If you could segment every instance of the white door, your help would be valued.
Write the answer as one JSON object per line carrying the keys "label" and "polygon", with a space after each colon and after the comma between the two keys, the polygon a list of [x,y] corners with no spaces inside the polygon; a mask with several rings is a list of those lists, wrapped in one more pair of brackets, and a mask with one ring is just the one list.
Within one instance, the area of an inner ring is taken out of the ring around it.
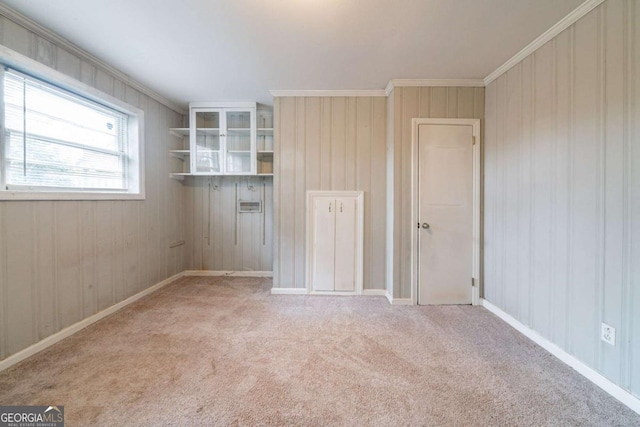
{"label": "white door", "polygon": [[355,255],[357,246],[357,199],[353,197],[345,197],[336,199],[335,252],[335,291],[351,292],[355,291],[356,279],[356,267],[357,259]]}
{"label": "white door", "polygon": [[313,254],[312,285],[314,290],[321,291],[334,291],[335,254],[335,246],[334,242],[335,236],[335,199],[327,197],[317,197],[313,199]]}
{"label": "white door", "polygon": [[418,263],[419,304],[470,304],[472,299],[473,237],[473,127],[469,125],[422,124],[418,127],[419,175],[419,215],[418,243],[419,247]]}

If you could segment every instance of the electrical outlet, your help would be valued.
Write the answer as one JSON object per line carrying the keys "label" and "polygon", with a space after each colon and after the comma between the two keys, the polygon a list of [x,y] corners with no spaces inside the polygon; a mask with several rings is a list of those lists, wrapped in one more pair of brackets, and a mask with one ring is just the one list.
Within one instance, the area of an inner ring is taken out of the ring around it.
{"label": "electrical outlet", "polygon": [[615,346],[615,328],[602,322],[601,327],[601,340],[613,346]]}

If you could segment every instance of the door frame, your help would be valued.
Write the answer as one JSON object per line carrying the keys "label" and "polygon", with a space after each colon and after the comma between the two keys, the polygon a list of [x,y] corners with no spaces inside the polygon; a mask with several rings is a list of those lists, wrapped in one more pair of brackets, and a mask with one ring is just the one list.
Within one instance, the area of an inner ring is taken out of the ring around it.
{"label": "door frame", "polygon": [[411,298],[413,306],[418,304],[419,269],[418,230],[416,226],[419,220],[418,216],[419,210],[419,146],[418,133],[420,125],[458,125],[471,126],[474,140],[473,151],[473,246],[472,267],[472,275],[470,279],[472,287],[472,305],[480,305],[481,290],[480,260],[481,256],[481,234],[480,230],[481,218],[481,157],[482,147],[480,119],[457,119],[435,118],[412,118],[412,163],[411,172],[412,176],[411,205],[411,252]]}
{"label": "door frame", "polygon": [[[308,190],[306,194],[306,242],[305,247],[306,289],[308,294],[319,295],[362,295],[363,291],[363,265],[364,243],[364,191],[330,191]],[[359,238],[357,241],[356,250],[357,263],[356,270],[356,286],[354,292],[338,291],[315,291],[312,286],[312,271],[313,263],[312,259],[313,245],[313,235],[315,230],[313,228],[313,199],[316,197],[355,197],[357,201],[358,212],[357,217],[356,231]]]}

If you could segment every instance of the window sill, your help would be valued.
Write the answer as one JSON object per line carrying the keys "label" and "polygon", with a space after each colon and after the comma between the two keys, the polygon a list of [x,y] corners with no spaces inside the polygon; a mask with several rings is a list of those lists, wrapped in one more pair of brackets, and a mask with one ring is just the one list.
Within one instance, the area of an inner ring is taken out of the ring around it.
{"label": "window sill", "polygon": [[0,201],[52,201],[56,200],[63,201],[84,201],[107,200],[145,200],[145,193],[117,193],[95,192],[56,192],[10,191],[0,191]]}

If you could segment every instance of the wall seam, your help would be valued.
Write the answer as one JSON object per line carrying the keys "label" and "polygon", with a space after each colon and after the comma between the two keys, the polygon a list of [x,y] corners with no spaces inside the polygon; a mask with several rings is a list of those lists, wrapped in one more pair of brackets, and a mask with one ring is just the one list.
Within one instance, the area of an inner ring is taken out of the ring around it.
{"label": "wall seam", "polygon": [[[404,288],[401,284],[403,283],[403,278],[406,274],[406,267],[404,264],[404,248],[405,238],[402,225],[402,220],[404,217],[404,205],[406,201],[406,195],[404,191],[401,191],[401,200],[399,206],[399,219],[398,232],[400,236],[399,255],[399,289],[400,293],[399,297],[404,298],[405,294]],[[399,158],[400,164],[402,163],[404,147],[405,142],[404,137],[403,125],[405,120],[405,89],[403,86],[400,90],[402,100],[401,105],[400,137],[401,142],[399,145]],[[400,187],[402,190],[403,176],[399,170]]]}
{"label": "wall seam", "polygon": [[57,219],[58,215],[57,208],[57,204],[53,203],[53,253],[54,257],[53,258],[54,272],[53,276],[54,290],[53,301],[54,299],[54,329],[56,332],[60,330],[59,301],[58,278],[58,223]]}
{"label": "wall seam", "polygon": [[[535,178],[535,159],[536,137],[535,127],[536,125],[536,110],[535,106],[536,84],[536,70],[535,51],[531,56],[531,90],[530,107],[531,111],[530,126],[530,147],[529,170],[529,192],[530,196],[529,211],[529,268],[529,284],[528,295],[529,301],[533,301],[533,290],[535,287],[535,273],[534,269],[535,247],[534,219],[535,205],[535,188],[534,184]],[[534,322],[534,317],[535,307],[529,306],[529,325],[532,326]]]}
{"label": "wall seam", "polygon": [[[575,25],[572,25],[570,31],[570,70],[569,74],[570,82],[570,93],[569,97],[570,107],[569,124],[570,134],[569,138],[568,175],[568,196],[569,209],[567,233],[568,261],[568,283],[569,295],[567,299],[567,319],[572,320],[572,304],[574,292],[573,288],[574,284],[573,247],[573,214],[575,205],[574,200],[573,189],[575,184],[574,169],[575,135],[575,59],[576,55],[575,38]],[[566,330],[567,342],[566,347],[569,354],[573,354],[573,343],[572,336],[570,332],[572,326],[569,320],[565,326]]]}
{"label": "wall seam", "polygon": [[[596,267],[595,293],[597,301],[600,301],[600,312],[596,314],[598,321],[597,325],[603,321],[605,309],[605,297],[604,293],[606,268],[605,260],[606,248],[606,223],[607,217],[605,204],[606,196],[606,94],[606,56],[604,51],[606,40],[606,31],[604,31],[604,24],[606,17],[606,10],[603,6],[596,9],[598,19],[597,30],[597,38],[598,42],[597,49],[598,76],[597,91],[598,100],[597,105],[597,112],[599,119],[597,123],[599,143],[597,153],[598,166],[597,175],[598,188],[597,195],[598,226],[597,241],[598,254],[597,255],[598,263]],[[603,349],[598,334],[594,334],[594,353],[595,365],[601,372],[603,365]]]}
{"label": "wall seam", "polygon": [[333,121],[333,102],[335,98],[331,97],[329,100],[329,162],[328,166],[329,172],[329,190],[334,190],[333,183],[333,169],[332,165],[333,153],[333,128],[334,130]]}
{"label": "wall seam", "polygon": [[624,3],[624,9],[623,38],[624,42],[623,55],[624,60],[623,71],[623,99],[623,188],[623,227],[628,231],[623,233],[622,245],[623,287],[621,306],[623,306],[624,326],[621,343],[621,352],[625,360],[621,364],[621,384],[628,389],[632,388],[633,354],[633,348],[630,344],[633,336],[632,299],[633,295],[632,278],[632,266],[630,261],[633,255],[631,238],[633,230],[632,213],[633,187],[630,183],[633,177],[632,172],[632,143],[633,139],[632,130],[632,115],[635,110],[634,96],[630,95],[635,93],[635,85],[631,76],[635,76],[635,66],[633,53],[635,49],[635,43],[632,32],[636,30],[635,11],[635,0],[630,0]]}
{"label": "wall seam", "polygon": [[344,130],[345,150],[344,173],[345,171],[344,188],[345,192],[349,187],[349,162],[347,157],[347,151],[349,143],[348,139],[350,120],[349,121],[350,104],[349,99],[345,99],[345,126]]}
{"label": "wall seam", "polygon": [[31,280],[30,287],[31,285],[32,325],[32,343],[38,342],[40,318],[39,313],[41,312],[40,307],[40,295],[39,288],[36,283],[36,265],[38,264],[37,243],[38,239],[36,215],[38,205],[30,204],[31,227],[33,240],[31,244],[31,251],[33,259],[31,266]]}
{"label": "wall seam", "polygon": [[[520,216],[522,201],[521,193],[522,180],[522,161],[523,153],[522,142],[524,141],[523,134],[523,106],[524,102],[523,89],[523,78],[524,70],[521,64],[519,64],[519,80],[518,85],[519,95],[518,118],[518,156],[517,169],[518,173],[517,188],[517,210],[516,231],[515,235],[517,248],[520,248],[521,244],[521,214]],[[515,286],[516,310],[520,319],[523,317],[522,308],[520,302],[521,286]],[[518,258],[516,258],[515,266],[516,272],[515,277],[518,282],[521,274],[520,267],[520,263]]]}
{"label": "wall seam", "polygon": [[3,279],[2,283],[2,287],[0,290],[2,301],[2,313],[0,313],[2,317],[2,349],[0,349],[0,356],[3,358],[7,356],[8,340],[8,283],[7,248],[7,242],[6,233],[7,229],[6,210],[6,203],[2,203],[0,207],[2,210],[2,215],[0,218],[3,238],[1,244],[2,246],[3,268],[0,273]]}
{"label": "wall seam", "polygon": [[557,195],[557,154],[558,136],[557,113],[558,109],[557,104],[558,100],[557,91],[557,37],[551,40],[552,56],[551,60],[552,78],[552,99],[553,137],[551,141],[552,147],[552,154],[550,160],[550,174],[552,177],[550,188],[550,221],[551,231],[549,241],[549,245],[550,285],[552,285],[548,295],[548,316],[547,323],[549,326],[550,336],[553,337],[555,342],[558,342],[558,337],[557,328],[553,328],[556,311],[554,294],[558,286],[553,286],[557,278],[555,269],[556,269],[557,246],[553,243],[557,230],[557,217],[552,213],[556,211]]}
{"label": "wall seam", "polygon": [[93,286],[94,292],[93,299],[94,313],[97,313],[99,311],[98,296],[99,293],[98,278],[97,260],[98,256],[97,252],[98,238],[98,232],[97,234],[98,225],[96,219],[96,213],[98,206],[98,201],[93,201],[92,217],[94,226],[93,233],[93,243],[94,241],[93,250]]}
{"label": "wall seam", "polygon": [[[501,202],[502,208],[502,212],[501,243],[501,283],[502,293],[501,291],[502,306],[506,307],[507,302],[506,293],[505,266],[506,256],[506,250],[505,246],[506,242],[506,225],[507,199],[506,195],[507,191],[506,179],[507,171],[506,161],[507,129],[507,122],[506,117],[508,113],[504,111],[505,116],[502,121],[501,138],[501,159],[502,163],[501,172],[502,176],[501,189],[502,198]],[[504,77],[504,95],[504,109],[508,108],[508,97],[509,75],[507,72]]]}
{"label": "wall seam", "polygon": [[82,318],[88,317],[85,305],[85,274],[84,272],[86,263],[82,228],[83,230],[85,220],[82,207],[84,202],[80,201],[77,204],[76,208],[78,216],[78,220],[76,223],[78,244],[80,253],[79,275],[80,297],[81,310]]}
{"label": "wall seam", "polygon": [[[374,142],[373,130],[374,126],[374,110],[375,98],[370,97],[369,124],[369,172],[368,176],[369,180],[369,194],[365,201],[365,207],[366,209],[368,199],[369,211],[369,230],[372,231],[374,222],[373,220],[375,212],[373,208],[372,192],[373,186],[373,164]],[[369,256],[369,288],[373,289],[377,289],[377,286],[372,286],[373,278],[373,271],[374,273],[373,264],[374,255],[373,244],[373,239],[370,235]]]}
{"label": "wall seam", "polygon": [[279,143],[278,152],[278,221],[278,235],[277,239],[278,243],[278,285],[282,288],[282,261],[283,257],[281,233],[282,231],[282,186],[281,179],[282,175],[281,156],[282,138],[281,131],[282,127],[283,105],[282,99],[278,97],[278,145]]}
{"label": "wall seam", "polygon": [[[297,155],[299,146],[298,133],[298,98],[294,98],[293,102],[294,136],[293,147],[294,147],[293,170],[292,182],[293,182],[292,208],[293,212],[293,219],[292,223],[293,229],[293,246],[297,241],[297,233],[296,220],[295,222],[297,207],[295,201],[298,188],[297,176],[298,174]],[[297,287],[296,279],[297,275],[297,270],[296,253],[294,252],[292,257],[293,277],[292,275],[293,287]]]}

